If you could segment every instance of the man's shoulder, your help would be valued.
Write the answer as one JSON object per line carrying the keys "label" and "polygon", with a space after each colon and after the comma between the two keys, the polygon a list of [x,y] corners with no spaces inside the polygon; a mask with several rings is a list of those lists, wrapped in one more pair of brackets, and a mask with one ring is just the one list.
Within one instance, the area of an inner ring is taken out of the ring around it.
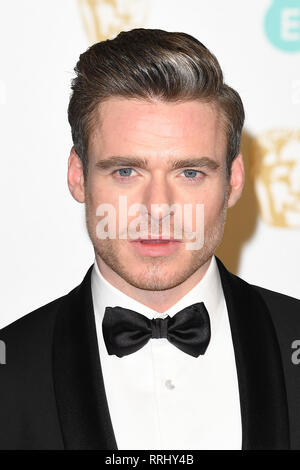
{"label": "man's shoulder", "polygon": [[221,275],[221,279],[229,278],[234,289],[238,290],[246,289],[249,293],[251,292],[259,295],[263,300],[269,309],[277,313],[282,314],[286,313],[298,315],[298,320],[299,322],[300,308],[300,299],[275,291],[248,282],[244,279],[237,275],[227,269],[220,259],[216,257],[217,262],[219,270]]}
{"label": "man's shoulder", "polygon": [[74,307],[74,303],[78,302],[83,291],[86,291],[87,286],[90,285],[91,274],[93,266],[93,263],[88,269],[81,283],[68,292],[64,295],[51,301],[24,315],[1,329],[0,330],[0,340],[4,336],[8,336],[12,337],[18,334],[24,334],[28,333],[40,335],[45,331],[49,331],[55,323],[56,318],[59,313]]}
{"label": "man's shoulder", "polygon": [[[1,377],[3,389],[0,392],[0,397],[9,393],[10,388],[16,391],[19,387],[24,387],[24,379],[26,382],[28,377],[39,377],[38,382],[42,382],[48,378],[51,374],[51,370],[53,347],[53,343],[55,335],[56,321],[66,311],[70,311],[70,302],[77,302],[76,294],[79,285],[72,290],[64,295],[28,313],[6,326],[0,330],[0,341],[5,343],[5,366],[1,367]],[[36,383],[37,379],[35,379],[34,384]]]}
{"label": "man's shoulder", "polygon": [[251,286],[261,293],[264,297],[274,301],[288,303],[299,307],[300,303],[300,299],[297,298],[280,292],[271,290],[255,284],[251,284]]}
{"label": "man's shoulder", "polygon": [[286,313],[298,315],[298,320],[300,320],[299,315],[300,317],[300,299],[275,291],[267,289],[263,287],[251,284],[251,285],[263,298],[271,310],[282,314]]}
{"label": "man's shoulder", "polygon": [[244,279],[233,273],[227,270],[220,259],[216,258],[222,281],[227,285],[230,285],[230,291],[240,297],[246,293],[248,300],[252,299],[258,301],[255,308],[259,308],[259,305],[264,305],[270,316],[277,330],[278,334],[288,337],[291,335],[296,334],[300,337],[300,299],[275,291],[266,288],[258,285],[249,283]]}
{"label": "man's shoulder", "polygon": [[6,343],[7,355],[13,354],[13,358],[17,354],[19,358],[34,354],[49,342],[50,343],[57,313],[59,310],[65,296],[62,296],[24,315],[0,330],[0,339]]}
{"label": "man's shoulder", "polygon": [[294,337],[294,339],[300,337],[300,300],[294,297],[278,292],[274,291],[255,285],[250,286],[261,296],[267,307],[279,337],[283,338],[290,343]]}
{"label": "man's shoulder", "polygon": [[68,293],[45,304],[22,316],[11,323],[0,329],[0,339],[5,340],[10,339],[11,341],[15,340],[20,341],[24,344],[27,343],[26,339],[35,340],[51,333],[54,327],[57,315],[68,298],[78,287],[78,286]]}

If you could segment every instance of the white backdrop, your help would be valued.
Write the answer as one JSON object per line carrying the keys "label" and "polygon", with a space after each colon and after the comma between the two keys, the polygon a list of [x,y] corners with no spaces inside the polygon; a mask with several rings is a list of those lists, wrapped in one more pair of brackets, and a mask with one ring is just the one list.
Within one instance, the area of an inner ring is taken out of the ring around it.
{"label": "white backdrop", "polygon": [[[76,203],[69,194],[66,180],[67,160],[72,143],[67,117],[67,108],[73,69],[80,53],[87,49],[93,37],[93,28],[87,31],[83,21],[91,21],[91,6],[96,2],[68,0],[0,0],[0,113],[1,157],[1,268],[0,272],[1,300],[0,328],[34,309],[66,293],[79,283],[94,259],[93,250],[85,229],[83,206]],[[230,213],[223,244],[218,253],[228,267],[249,282],[299,298],[300,232],[300,46],[300,0],[260,0],[191,0],[179,1],[137,0],[140,10],[134,10],[132,25],[187,32],[198,38],[216,55],[223,69],[226,81],[240,92],[246,111],[246,122],[243,146],[248,174],[244,197]],[[111,1],[98,0],[101,11],[98,34],[111,34],[115,29],[104,26],[126,29],[121,16],[127,2],[120,1],[119,11],[113,11]],[[131,8],[135,0],[127,1]]]}

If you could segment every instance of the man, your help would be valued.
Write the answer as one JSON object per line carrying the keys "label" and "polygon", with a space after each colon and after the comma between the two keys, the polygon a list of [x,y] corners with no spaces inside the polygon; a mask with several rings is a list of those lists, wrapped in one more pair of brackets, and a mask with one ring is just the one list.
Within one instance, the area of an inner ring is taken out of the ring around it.
{"label": "man", "polygon": [[300,338],[300,301],[250,284],[229,272],[213,254],[222,238],[227,209],[235,204],[241,195],[245,177],[239,142],[245,115],[239,94],[224,83],[221,69],[216,59],[203,44],[187,34],[155,30],[137,29],[120,33],[116,39],[95,44],[82,55],[75,69],[77,75],[72,84],[73,93],[69,105],[69,120],[74,144],[68,161],[68,183],[71,194],[79,203],[85,203],[87,229],[95,250],[95,263],[90,267],[81,284],[68,294],[30,313],[2,330],[1,337],[7,348],[6,364],[1,366],[0,409],[0,447],[9,449],[300,449],[300,373],[292,358],[294,341]]}

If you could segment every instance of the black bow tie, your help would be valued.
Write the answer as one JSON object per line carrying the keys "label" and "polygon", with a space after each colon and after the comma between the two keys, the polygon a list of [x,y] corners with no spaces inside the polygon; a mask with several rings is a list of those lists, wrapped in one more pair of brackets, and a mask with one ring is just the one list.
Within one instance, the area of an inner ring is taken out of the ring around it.
{"label": "black bow tie", "polygon": [[211,336],[209,315],[203,302],[197,303],[185,308],[172,317],[167,316],[165,319],[158,318],[150,320],[145,316],[134,311],[120,307],[106,307],[102,325],[104,340],[109,355],[114,355],[121,357],[131,354],[142,348],[151,338],[166,338],[175,346],[184,352],[195,357],[205,353]]}

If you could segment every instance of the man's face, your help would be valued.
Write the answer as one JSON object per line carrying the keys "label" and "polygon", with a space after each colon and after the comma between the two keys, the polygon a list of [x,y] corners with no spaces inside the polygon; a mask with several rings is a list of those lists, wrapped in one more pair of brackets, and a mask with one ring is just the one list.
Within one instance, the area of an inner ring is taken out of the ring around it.
{"label": "man's face", "polygon": [[[191,101],[176,103],[150,102],[143,100],[111,98],[99,107],[97,123],[90,137],[88,156],[88,173],[84,182],[82,175],[75,181],[74,173],[78,176],[81,170],[79,161],[73,149],[69,161],[69,184],[71,192],[77,200],[86,204],[86,218],[88,231],[95,250],[99,267],[106,272],[112,271],[134,287],[149,290],[163,290],[175,287],[185,281],[207,262],[220,242],[223,232],[227,206],[233,205],[241,193],[243,181],[243,168],[241,154],[235,159],[230,180],[226,178],[226,139],[220,115],[212,105],[196,101]],[[119,214],[119,196],[126,197],[127,209],[137,202],[147,209],[144,214],[148,231],[143,227],[140,237],[143,241],[132,241],[130,223],[137,215]],[[116,238],[99,239],[96,228],[100,218],[96,208],[105,203],[116,208]],[[187,243],[191,242],[189,235],[203,229],[197,220],[196,206],[202,204],[204,211],[204,245],[199,249],[187,249]],[[178,241],[158,243],[145,241],[153,232],[154,222],[161,232],[163,220],[169,217],[170,226],[170,238],[175,237]],[[180,236],[170,207],[174,204],[183,209],[186,204],[192,206],[191,216],[185,219]],[[120,230],[119,217],[128,222]],[[72,170],[76,164],[77,170]]]}

